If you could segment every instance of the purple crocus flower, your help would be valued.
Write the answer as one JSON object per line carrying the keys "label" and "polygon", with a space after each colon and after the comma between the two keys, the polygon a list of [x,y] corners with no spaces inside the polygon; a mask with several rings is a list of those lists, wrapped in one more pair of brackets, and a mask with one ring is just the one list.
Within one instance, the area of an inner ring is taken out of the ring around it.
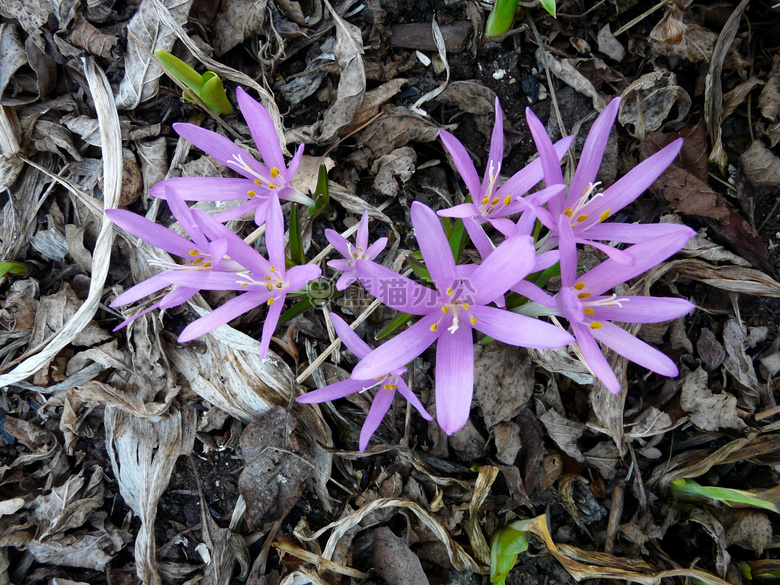
{"label": "purple crocus flower", "polygon": [[[406,372],[406,368],[402,367],[364,381],[352,378],[332,384],[298,397],[297,401],[301,403],[318,403],[335,400],[356,392],[361,392],[377,385],[378,389],[361,431],[359,445],[360,452],[365,450],[370,438],[379,426],[390,407],[397,391],[409,401],[425,420],[432,420],[432,416],[427,412],[422,404],[405,382],[401,376]],[[338,336],[348,349],[359,358],[364,358],[371,352],[371,348],[337,315],[331,314],[332,322]]]}
{"label": "purple crocus flower", "polygon": [[497,247],[478,267],[467,272],[457,269],[447,239],[436,215],[429,207],[415,201],[411,208],[411,217],[418,243],[435,288],[427,288],[376,263],[366,262],[357,264],[356,271],[359,279],[371,294],[396,310],[421,316],[420,320],[408,329],[365,356],[353,371],[352,377],[357,380],[371,379],[404,366],[438,340],[436,364],[436,398],[437,418],[442,429],[450,435],[458,430],[468,421],[473,389],[473,352],[472,329],[476,329],[498,340],[512,345],[539,348],[556,348],[572,342],[573,338],[561,329],[546,323],[487,305],[502,295],[519,279],[527,275],[535,265],[534,247],[530,237],[510,238]]}
{"label": "purple crocus flower", "polygon": [[[109,209],[105,212],[111,221],[129,233],[169,253],[184,259],[186,263],[155,262],[155,264],[168,269],[136,285],[118,296],[109,306],[116,307],[130,304],[170,286],[167,276],[176,271],[185,271],[202,275],[204,271],[237,272],[244,270],[241,266],[226,257],[227,243],[224,239],[209,239],[193,219],[192,211],[176,193],[170,191],[167,195],[168,204],[175,218],[192,240],[190,240],[139,215],[120,209]],[[165,310],[181,305],[194,296],[201,289],[196,285],[178,287],[164,295],[161,300],[119,324],[113,331],[119,330],[141,316],[157,308]]]}
{"label": "purple crocus flower", "polygon": [[[673,234],[680,230],[679,226],[672,224],[648,224],[604,223],[607,219],[639,197],[664,171],[675,159],[682,145],[682,139],[676,140],[635,167],[619,180],[602,192],[598,192],[598,183],[593,183],[599,169],[611,130],[619,109],[620,99],[615,97],[605,108],[594,123],[585,142],[578,166],[573,179],[567,190],[551,198],[545,210],[533,201],[529,201],[539,219],[552,232],[541,249],[554,249],[558,239],[558,221],[560,217],[566,217],[578,243],[592,245],[619,261],[627,262],[632,260],[621,251],[593,240],[637,243],[649,238]],[[563,179],[558,156],[543,125],[531,110],[527,109],[526,113],[530,129],[538,149],[546,183],[551,186],[562,183]]]}
{"label": "purple crocus flower", "polygon": [[290,185],[303,156],[304,144],[300,145],[288,167],[285,163],[273,121],[265,108],[239,87],[236,92],[237,99],[254,141],[265,164],[259,162],[245,150],[220,134],[189,123],[178,123],[173,126],[178,134],[202,150],[246,178],[208,177],[182,177],[166,179],[153,187],[149,193],[156,197],[165,198],[164,187],[174,191],[187,201],[215,201],[246,200],[246,202],[214,216],[219,221],[224,222],[239,217],[247,212],[254,211],[256,224],[262,225],[268,212],[271,192],[275,193],[280,198],[313,206],[313,201]]}
{"label": "purple crocus flower", "polygon": [[688,228],[679,229],[672,234],[648,239],[624,250],[634,261],[629,264],[609,259],[577,278],[577,254],[574,233],[567,218],[561,217],[559,227],[559,244],[562,288],[555,297],[556,313],[569,321],[586,363],[612,394],[620,394],[621,386],[598,345],[598,341],[633,362],[662,375],[673,377],[678,375],[678,370],[672,360],[658,350],[639,340],[611,321],[631,323],[655,323],[677,318],[686,314],[696,307],[682,298],[664,298],[610,295],[606,292],[657,265],[681,249],[696,232]]}
{"label": "purple crocus flower", "polygon": [[221,326],[252,309],[263,304],[268,304],[268,312],[263,327],[260,345],[260,356],[265,358],[287,294],[298,290],[321,275],[321,268],[311,265],[296,266],[286,271],[285,266],[283,216],[276,193],[272,193],[266,223],[266,243],[269,259],[265,258],[229,229],[204,212],[193,209],[194,218],[209,237],[226,241],[226,254],[241,265],[245,271],[237,274],[218,273],[196,274],[177,272],[164,276],[169,283],[197,287],[201,290],[225,290],[246,291],[188,325],[179,336],[178,341],[183,343],[192,340]]}
{"label": "purple crocus flower", "polygon": [[388,241],[386,237],[382,237],[369,246],[368,241],[368,223],[369,217],[368,212],[364,212],[362,216],[357,230],[355,247],[340,234],[334,230],[329,229],[325,230],[325,236],[333,247],[344,256],[344,259],[333,260],[328,262],[328,266],[343,273],[335,284],[338,291],[344,290],[357,279],[355,269],[358,262],[367,261],[373,261],[384,249]]}
{"label": "purple crocus flower", "polygon": [[[462,218],[473,243],[484,257],[492,246],[489,239],[479,225],[488,221],[492,223],[499,218],[515,214],[526,208],[520,198],[544,178],[541,159],[536,159],[515,174],[499,187],[497,185],[504,154],[503,115],[499,100],[495,99],[496,118],[492,134],[487,166],[481,183],[473,162],[462,143],[452,134],[444,130],[439,131],[440,138],[452,157],[453,161],[471,196],[472,202],[461,204],[438,212],[439,216]],[[563,187],[551,187],[552,183],[548,182],[548,188],[528,196],[537,204],[543,203],[547,198],[561,190]],[[553,149],[558,161],[564,156],[574,137],[566,137],[554,145]]]}

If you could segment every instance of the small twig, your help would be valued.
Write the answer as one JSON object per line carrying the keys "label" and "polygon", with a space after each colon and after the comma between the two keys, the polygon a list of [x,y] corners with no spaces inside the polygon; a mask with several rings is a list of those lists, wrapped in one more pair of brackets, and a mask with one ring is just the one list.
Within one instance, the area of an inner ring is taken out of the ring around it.
{"label": "small twig", "polygon": [[633,19],[625,25],[612,34],[616,37],[618,36],[646,18],[648,16],[660,9],[666,7],[668,4],[668,0],[662,0],[661,2],[652,8],[649,9],[642,14]]}

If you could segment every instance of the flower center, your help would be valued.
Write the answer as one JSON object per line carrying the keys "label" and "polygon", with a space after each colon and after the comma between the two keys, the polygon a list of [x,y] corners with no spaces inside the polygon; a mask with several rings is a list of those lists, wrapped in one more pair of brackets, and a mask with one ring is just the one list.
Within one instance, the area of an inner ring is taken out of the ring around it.
{"label": "flower center", "polygon": [[348,266],[353,266],[357,260],[364,259],[368,259],[364,249],[358,246],[354,246],[350,243],[347,244],[349,254],[347,258]]}
{"label": "flower center", "polygon": [[483,216],[487,216],[493,213],[498,209],[508,206],[512,201],[511,195],[507,195],[503,200],[493,195],[496,184],[500,173],[501,163],[497,163],[494,172],[494,163],[491,161],[487,179],[487,186],[486,191],[481,200],[478,209]]}
{"label": "flower center", "polygon": [[[227,165],[236,170],[243,171],[255,177],[255,184],[261,187],[266,187],[270,189],[278,189],[280,185],[284,185],[283,179],[275,183],[276,179],[280,176],[281,172],[276,166],[270,169],[270,177],[265,176],[254,169],[246,162],[240,154],[232,155],[233,160],[226,161]],[[247,194],[250,199],[258,195],[251,189]]]}
{"label": "flower center", "polygon": [[[594,183],[590,183],[583,194],[573,207],[567,208],[564,213],[568,217],[574,220],[571,227],[574,228],[588,220],[590,216],[585,209],[589,203],[598,198],[603,196],[603,193],[598,192],[598,187],[601,183],[598,182]],[[597,223],[605,221],[611,215],[611,210],[607,209],[599,215]]]}

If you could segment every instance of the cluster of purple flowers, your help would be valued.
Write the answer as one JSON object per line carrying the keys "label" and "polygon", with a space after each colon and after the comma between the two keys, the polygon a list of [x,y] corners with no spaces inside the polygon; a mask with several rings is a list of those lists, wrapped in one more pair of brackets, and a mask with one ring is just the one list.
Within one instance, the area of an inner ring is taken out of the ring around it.
{"label": "cluster of purple flowers", "polygon": [[[598,342],[639,365],[666,376],[678,375],[674,361],[612,322],[651,323],[678,318],[695,308],[687,299],[620,296],[609,291],[677,253],[695,233],[688,227],[669,224],[639,225],[606,221],[644,192],[674,160],[681,148],[681,139],[672,143],[603,191],[594,183],[620,102],[614,98],[593,124],[571,184],[564,182],[560,160],[571,145],[571,136],[553,144],[531,109],[525,111],[540,157],[500,185],[503,150],[503,115],[498,101],[487,166],[482,181],[464,146],[448,131],[439,134],[468,190],[470,202],[437,212],[441,216],[460,219],[482,261],[478,264],[458,264],[437,213],[419,201],[412,204],[411,219],[430,282],[422,285],[375,262],[388,242],[384,237],[369,245],[367,212],[361,219],[354,244],[333,230],[325,230],[329,242],[344,258],[327,263],[341,275],[335,288],[343,290],[357,281],[374,297],[396,310],[418,317],[409,328],[373,350],[338,315],[331,316],[337,335],[360,360],[350,378],[298,397],[303,404],[328,401],[377,387],[373,403],[360,437],[360,450],[365,449],[399,391],[427,421],[432,418],[402,378],[408,364],[436,342],[436,418],[442,429],[450,435],[467,424],[473,395],[473,329],[505,344],[550,350],[576,342],[589,369],[616,395],[622,389]],[[165,200],[189,239],[123,209],[106,211],[111,220],[128,232],[185,261],[158,261],[165,270],[116,297],[111,306],[122,306],[171,287],[159,301],[119,325],[118,329],[155,308],[167,309],[182,304],[200,290],[235,291],[241,293],[187,326],[178,341],[190,341],[261,305],[268,305],[260,344],[262,357],[266,356],[286,298],[322,275],[320,267],[309,264],[287,268],[284,245],[284,223],[280,200],[311,204],[311,199],[295,190],[291,182],[303,154],[302,144],[287,167],[270,117],[264,108],[239,88],[236,96],[263,162],[219,134],[186,123],[173,126],[179,134],[245,178],[172,178],[155,185],[150,194]],[[257,225],[265,225],[266,258],[223,224],[253,210]],[[607,254],[607,260],[583,274],[578,274],[577,245],[592,246]],[[553,296],[526,277],[560,264],[561,289]],[[214,216],[188,206],[184,201],[244,201]],[[523,295],[529,301],[512,311],[505,307],[507,294]],[[568,321],[571,333],[538,317],[559,316]],[[531,238],[538,221],[543,227],[543,237]],[[606,242],[630,244],[620,250]],[[529,194],[543,179],[545,188]]]}

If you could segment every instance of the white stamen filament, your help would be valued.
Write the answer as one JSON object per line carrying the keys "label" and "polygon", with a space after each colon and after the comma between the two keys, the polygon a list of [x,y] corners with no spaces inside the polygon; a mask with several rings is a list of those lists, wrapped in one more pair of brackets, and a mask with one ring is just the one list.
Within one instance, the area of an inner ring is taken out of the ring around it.
{"label": "white stamen filament", "polygon": [[630,298],[619,298],[614,293],[609,297],[605,298],[595,301],[584,302],[582,306],[609,306],[616,305],[623,309],[622,303],[630,301]]}
{"label": "white stamen filament", "polygon": [[225,161],[227,165],[245,171],[266,184],[272,184],[270,183],[278,184],[281,180],[281,178],[271,178],[261,175],[255,170],[245,161],[243,159],[241,155],[236,154],[232,155],[234,160]]}

